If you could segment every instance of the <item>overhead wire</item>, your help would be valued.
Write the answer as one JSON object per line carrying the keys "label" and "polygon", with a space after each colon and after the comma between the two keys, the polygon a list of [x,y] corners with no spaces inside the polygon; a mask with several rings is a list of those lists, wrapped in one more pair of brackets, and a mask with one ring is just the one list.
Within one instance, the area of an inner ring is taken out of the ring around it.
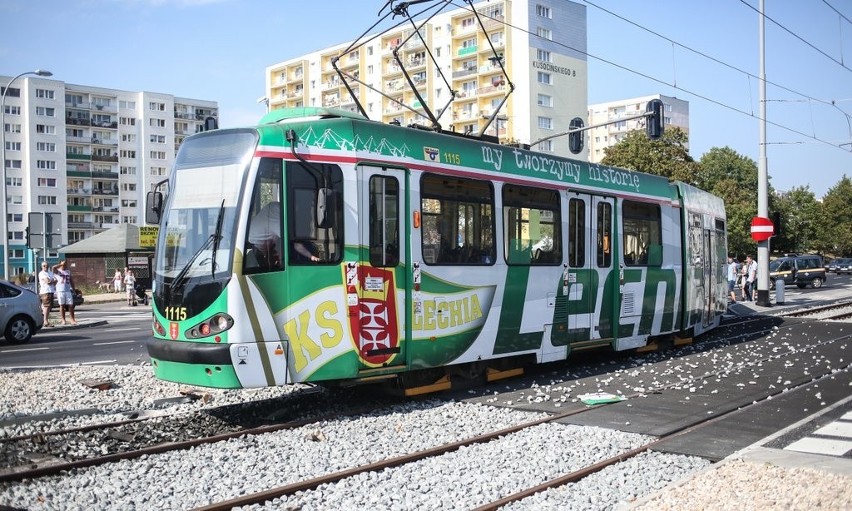
{"label": "overhead wire", "polygon": [[[808,134],[801,131],[767,119],[760,119],[759,115],[749,112],[702,94],[666,81],[588,52],[551,39],[547,39],[529,30],[490,16],[486,14],[485,17],[514,30],[524,33],[547,42],[576,52],[585,56],[657,83],[664,85],[691,95],[695,97],[716,105],[752,118],[764,121],[768,124],[812,140],[849,152],[842,144],[837,144]],[[757,77],[708,55],[681,44],[657,33],[598,6],[588,1],[584,0],[588,4],[605,11],[655,35],[702,56],[755,78]],[[848,118],[848,114],[831,102],[814,98],[777,84],[772,84],[799,95],[836,108]],[[470,10],[467,6],[451,1],[452,5],[461,9]]]}

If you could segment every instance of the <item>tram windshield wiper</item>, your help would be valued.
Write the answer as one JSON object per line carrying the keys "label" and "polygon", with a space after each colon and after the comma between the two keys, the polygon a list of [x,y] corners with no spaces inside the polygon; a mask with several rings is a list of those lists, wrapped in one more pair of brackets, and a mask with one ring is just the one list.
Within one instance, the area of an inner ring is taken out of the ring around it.
{"label": "tram windshield wiper", "polygon": [[221,231],[225,206],[225,200],[222,201],[217,219],[217,223],[215,231],[208,236],[203,245],[199,247],[178,274],[174,277],[172,285],[175,291],[181,289],[187,280],[187,275],[197,258],[209,247],[213,246],[213,252],[211,262],[211,266],[213,266],[213,273],[215,276],[215,255],[218,248],[219,242],[222,238]]}

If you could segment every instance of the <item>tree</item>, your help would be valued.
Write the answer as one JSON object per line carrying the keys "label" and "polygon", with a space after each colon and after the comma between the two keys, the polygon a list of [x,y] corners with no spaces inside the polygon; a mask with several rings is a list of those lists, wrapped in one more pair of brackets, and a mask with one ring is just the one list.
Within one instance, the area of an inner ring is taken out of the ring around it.
{"label": "tree", "polygon": [[648,139],[643,130],[630,131],[625,138],[615,145],[605,149],[605,155],[601,163],[605,165],[614,166],[659,175],[675,180],[680,180],[690,184],[696,184],[694,181],[699,173],[699,166],[685,149],[688,138],[684,131],[678,127],[665,129],[662,138],[655,140]]}
{"label": "tree", "polygon": [[782,226],[776,226],[776,232],[780,229],[781,233],[772,238],[771,245],[773,251],[785,253],[786,252],[804,253],[814,250],[817,244],[817,226],[820,214],[820,206],[814,194],[807,186],[793,188],[788,192],[777,194],[775,198],[775,210],[781,213]]}
{"label": "tree", "polygon": [[752,219],[757,213],[757,201],[758,171],[756,163],[750,158],[739,154],[729,147],[720,148],[714,147],[702,156],[700,162],[701,173],[696,180],[697,186],[722,198],[726,206],[728,238],[728,250],[741,260],[748,254],[754,255],[756,244],[751,238],[750,228]]}
{"label": "tree", "polygon": [[827,192],[823,199],[821,210],[816,225],[816,248],[823,253],[829,253],[836,256],[852,256],[852,181],[845,174],[838,183]]}

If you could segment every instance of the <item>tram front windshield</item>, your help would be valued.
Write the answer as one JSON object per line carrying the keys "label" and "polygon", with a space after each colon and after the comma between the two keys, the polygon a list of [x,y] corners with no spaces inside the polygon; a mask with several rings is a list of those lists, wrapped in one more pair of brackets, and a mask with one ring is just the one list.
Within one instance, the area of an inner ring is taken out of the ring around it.
{"label": "tram front windshield", "polygon": [[178,153],[166,207],[160,226],[161,230],[155,265],[155,293],[163,304],[179,300],[186,306],[203,307],[202,303],[218,295],[230,276],[233,256],[236,215],[243,178],[250,162],[257,142],[257,134],[249,129],[200,134],[186,140]]}

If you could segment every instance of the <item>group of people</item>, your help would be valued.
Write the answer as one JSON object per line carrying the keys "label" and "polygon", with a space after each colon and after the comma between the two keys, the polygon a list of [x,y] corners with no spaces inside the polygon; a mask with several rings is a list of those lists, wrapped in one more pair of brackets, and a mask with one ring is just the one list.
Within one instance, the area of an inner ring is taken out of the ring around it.
{"label": "group of people", "polygon": [[737,302],[737,290],[740,290],[740,301],[754,301],[754,296],[755,286],[757,279],[757,263],[751,255],[747,255],[745,263],[741,264],[732,256],[728,256],[727,277],[731,304]]}
{"label": "group of people", "polygon": [[60,309],[61,325],[68,324],[66,320],[66,310],[69,315],[70,324],[77,325],[74,310],[74,288],[70,270],[67,269],[65,261],[61,261],[51,268],[45,260],[41,265],[41,270],[38,275],[38,284],[44,322],[44,327],[52,327],[49,317],[55,295]]}
{"label": "group of people", "polygon": [[136,280],[133,271],[126,267],[125,267],[123,275],[121,269],[116,269],[113,279],[114,292],[121,293],[123,285],[126,292],[127,300],[127,305],[136,305],[137,301],[136,290]]}

